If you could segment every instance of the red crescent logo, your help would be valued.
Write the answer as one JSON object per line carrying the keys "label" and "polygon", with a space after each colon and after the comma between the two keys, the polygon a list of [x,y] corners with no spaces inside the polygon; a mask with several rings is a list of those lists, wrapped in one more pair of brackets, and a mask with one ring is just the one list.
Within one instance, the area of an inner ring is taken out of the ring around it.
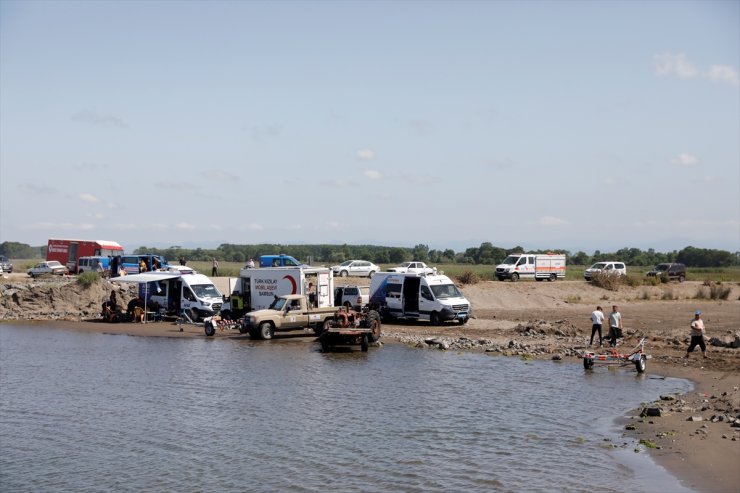
{"label": "red crescent logo", "polygon": [[287,275],[282,279],[288,279],[292,285],[292,290],[291,294],[297,294],[297,285],[295,279],[291,276]]}

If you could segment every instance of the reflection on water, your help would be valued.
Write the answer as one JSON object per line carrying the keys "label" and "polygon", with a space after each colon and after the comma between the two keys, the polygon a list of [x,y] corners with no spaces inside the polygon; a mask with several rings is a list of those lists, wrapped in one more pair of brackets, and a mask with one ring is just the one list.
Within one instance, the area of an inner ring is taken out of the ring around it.
{"label": "reflection on water", "polygon": [[393,345],[365,352],[323,354],[312,340],[270,341],[144,338],[0,325],[0,486],[3,491],[160,491],[327,491],[404,492],[535,491],[686,491],[643,453],[629,463],[604,445],[624,443],[612,418],[662,393],[688,390],[687,381],[638,377],[631,369],[584,372],[579,364],[528,361],[477,354],[424,351]]}

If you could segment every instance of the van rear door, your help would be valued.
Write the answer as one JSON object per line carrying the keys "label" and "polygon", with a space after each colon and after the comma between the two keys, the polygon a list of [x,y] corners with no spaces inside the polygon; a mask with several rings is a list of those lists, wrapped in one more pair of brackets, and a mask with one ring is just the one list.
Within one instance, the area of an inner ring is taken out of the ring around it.
{"label": "van rear door", "polygon": [[404,281],[402,296],[403,306],[403,316],[411,318],[419,318],[419,307],[420,277],[407,276]]}

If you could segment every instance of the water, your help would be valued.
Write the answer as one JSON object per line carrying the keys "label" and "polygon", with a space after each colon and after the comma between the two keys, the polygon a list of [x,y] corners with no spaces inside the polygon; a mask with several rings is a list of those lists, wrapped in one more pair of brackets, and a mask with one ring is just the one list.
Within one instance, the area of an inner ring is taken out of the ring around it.
{"label": "water", "polygon": [[308,338],[252,342],[247,339],[166,339],[92,334],[46,328],[0,325],[0,491],[188,491],[321,492],[620,491],[687,491],[644,453],[634,454],[634,445],[610,450],[604,445],[624,443],[613,418],[662,393],[689,390],[688,381],[637,374],[632,369],[583,371],[580,365],[472,354],[414,350],[394,344],[362,352],[325,354]]}

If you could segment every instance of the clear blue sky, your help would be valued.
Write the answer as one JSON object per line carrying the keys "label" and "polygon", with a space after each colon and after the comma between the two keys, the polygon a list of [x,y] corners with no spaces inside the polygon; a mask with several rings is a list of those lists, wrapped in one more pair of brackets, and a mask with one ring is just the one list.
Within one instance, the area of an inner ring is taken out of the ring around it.
{"label": "clear blue sky", "polygon": [[141,246],[216,246],[221,243],[363,243],[461,249],[488,241],[498,246],[612,251],[625,246],[664,251],[692,246],[740,251],[740,1],[572,2],[389,2],[223,2],[1,1],[0,9],[0,240],[42,245],[50,237],[118,240],[128,251]]}

